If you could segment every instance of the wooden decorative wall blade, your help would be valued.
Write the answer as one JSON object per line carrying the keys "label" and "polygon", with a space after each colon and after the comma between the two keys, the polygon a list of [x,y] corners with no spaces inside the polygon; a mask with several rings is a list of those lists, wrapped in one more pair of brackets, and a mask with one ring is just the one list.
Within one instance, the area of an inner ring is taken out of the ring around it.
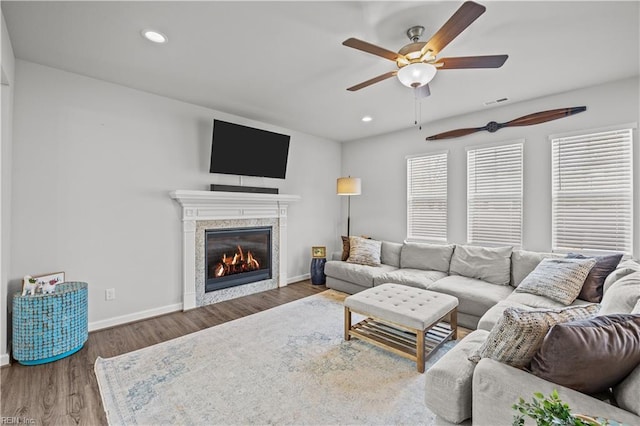
{"label": "wooden decorative wall blade", "polygon": [[477,132],[485,130],[492,133],[502,128],[506,127],[525,126],[538,124],[562,118],[580,113],[586,111],[586,106],[580,106],[578,107],[573,107],[550,110],[535,113],[520,117],[505,123],[498,123],[493,121],[482,127],[458,129],[430,136],[425,139],[428,141],[460,137]]}

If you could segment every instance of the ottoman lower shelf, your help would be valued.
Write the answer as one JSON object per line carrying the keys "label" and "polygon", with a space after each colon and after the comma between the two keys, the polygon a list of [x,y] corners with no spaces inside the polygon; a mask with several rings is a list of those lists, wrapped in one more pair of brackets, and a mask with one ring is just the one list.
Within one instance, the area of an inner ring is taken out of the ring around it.
{"label": "ottoman lower shelf", "polygon": [[[416,362],[418,371],[423,374],[425,362],[435,350],[451,338],[456,339],[456,331],[457,327],[441,321],[443,318],[427,330],[414,330],[378,319],[369,317],[351,326],[351,310],[345,307],[345,340],[355,337]],[[455,310],[446,316],[455,315]]]}

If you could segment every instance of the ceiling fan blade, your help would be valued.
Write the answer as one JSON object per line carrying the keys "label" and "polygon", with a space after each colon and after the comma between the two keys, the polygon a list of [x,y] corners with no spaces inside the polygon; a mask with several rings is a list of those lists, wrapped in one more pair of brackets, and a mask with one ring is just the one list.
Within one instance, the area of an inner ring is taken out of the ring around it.
{"label": "ceiling fan blade", "polygon": [[486,8],[481,5],[471,1],[466,1],[449,19],[431,38],[424,47],[422,51],[432,50],[434,55],[436,55],[481,15],[485,12]]}
{"label": "ceiling fan blade", "polygon": [[375,55],[393,61],[397,61],[405,58],[401,55],[397,53],[372,44],[355,38],[349,38],[342,43],[343,45]]}
{"label": "ceiling fan blade", "polygon": [[424,85],[419,87],[414,88],[414,93],[416,98],[424,98],[430,96],[430,89],[428,83]]}
{"label": "ceiling fan blade", "polygon": [[577,107],[573,107],[550,110],[531,114],[521,117],[515,119],[503,124],[502,127],[521,126],[525,126],[538,124],[558,119],[586,111],[586,106],[581,106]]}
{"label": "ceiling fan blade", "polygon": [[480,128],[467,128],[454,130],[434,135],[430,136],[426,138],[427,141],[444,139],[460,137],[480,131],[484,130],[484,126]]}
{"label": "ceiling fan blade", "polygon": [[349,91],[356,91],[373,84],[384,80],[396,75],[398,71],[391,71],[373,78],[364,82],[361,83],[353,86],[347,89]]}
{"label": "ceiling fan blade", "polygon": [[445,69],[459,69],[482,68],[499,68],[504,64],[508,57],[508,55],[489,55],[487,56],[454,57],[439,59],[437,63],[433,64],[440,70]]}

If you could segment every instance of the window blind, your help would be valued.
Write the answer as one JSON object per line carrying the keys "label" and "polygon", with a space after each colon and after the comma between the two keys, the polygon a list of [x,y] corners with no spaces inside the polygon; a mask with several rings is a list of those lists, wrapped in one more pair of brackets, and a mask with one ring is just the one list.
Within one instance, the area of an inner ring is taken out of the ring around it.
{"label": "window blind", "polygon": [[411,157],[407,159],[407,209],[408,213],[407,226],[407,239],[423,239],[441,241],[446,241],[447,235],[447,152],[442,153]]}
{"label": "window blind", "polygon": [[469,243],[476,244],[521,246],[522,240],[522,206],[523,142],[509,144],[489,148],[469,149],[467,153],[467,238]]}
{"label": "window blind", "polygon": [[631,254],[632,250],[633,195],[632,180],[632,129],[625,129],[552,139],[552,249],[561,251],[576,250],[613,251]]}

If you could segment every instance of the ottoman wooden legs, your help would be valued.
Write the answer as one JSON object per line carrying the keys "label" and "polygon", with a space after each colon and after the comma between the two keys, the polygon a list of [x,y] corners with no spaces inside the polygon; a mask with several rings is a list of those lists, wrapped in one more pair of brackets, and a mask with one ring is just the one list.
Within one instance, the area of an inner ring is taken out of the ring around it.
{"label": "ottoman wooden legs", "polygon": [[[429,326],[424,330],[415,329],[378,318],[368,317],[352,326],[352,310],[345,306],[344,337],[347,341],[354,337],[363,340],[399,355],[410,359],[416,362],[417,371],[421,373],[425,372],[425,362],[433,352],[449,339],[457,339],[457,309],[455,308]],[[447,317],[450,324],[442,322]],[[363,316],[368,314],[360,312]]]}

